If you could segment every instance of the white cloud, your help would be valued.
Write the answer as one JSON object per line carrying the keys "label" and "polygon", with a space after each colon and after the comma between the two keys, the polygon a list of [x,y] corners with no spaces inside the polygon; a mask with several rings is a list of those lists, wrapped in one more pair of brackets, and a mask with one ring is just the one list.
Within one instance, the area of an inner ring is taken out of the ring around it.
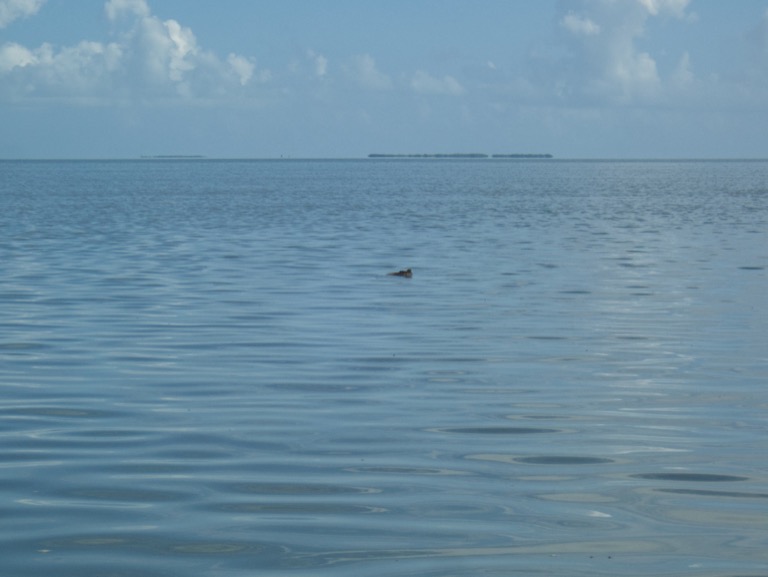
{"label": "white cloud", "polygon": [[45,0],[0,0],[0,29],[4,28],[17,19],[31,16],[37,13],[42,6]]}
{"label": "white cloud", "polygon": [[672,76],[672,82],[674,87],[678,89],[685,89],[692,85],[695,79],[694,75],[691,69],[690,55],[687,51],[681,58]]}
{"label": "white cloud", "polygon": [[328,59],[324,56],[315,52],[312,50],[307,50],[307,56],[312,63],[314,68],[314,74],[318,77],[323,77],[327,75],[328,71]]}
{"label": "white cloud", "polygon": [[105,6],[106,15],[113,21],[125,52],[124,64],[131,90],[147,96],[156,95],[166,96],[179,95],[188,98],[220,98],[236,92],[249,84],[255,78],[264,83],[271,77],[268,70],[257,71],[253,61],[241,55],[231,53],[223,60],[200,46],[192,30],[173,19],[163,21],[152,14],[144,0],[109,0]]}
{"label": "white cloud", "polygon": [[392,81],[389,76],[379,71],[373,58],[367,54],[355,56],[352,60],[351,71],[358,83],[365,88],[373,90],[386,90],[392,88]]}
{"label": "white cloud", "polygon": [[244,57],[231,53],[228,56],[227,61],[232,70],[238,77],[241,85],[244,86],[250,81],[253,76],[255,68],[254,63]]}
{"label": "white cloud", "polygon": [[202,48],[192,30],[173,19],[162,20],[152,14],[146,0],[108,0],[104,6],[105,14],[114,27],[115,42],[107,43],[88,41],[56,49],[46,42],[36,49],[10,43],[0,46],[0,97],[73,97],[80,101],[99,99],[112,102],[133,98],[145,101],[158,97],[182,97],[188,99],[225,98],[239,93],[256,78],[263,83],[271,77],[266,69],[257,73],[255,63],[241,55],[229,54],[224,60]]}
{"label": "white cloud", "polygon": [[455,95],[460,95],[464,93],[465,89],[454,77],[447,75],[441,78],[434,77],[423,71],[417,71],[411,79],[410,85],[413,90],[420,94]]}
{"label": "white cloud", "polygon": [[192,70],[196,67],[193,59],[198,51],[196,39],[191,29],[182,27],[176,20],[168,20],[163,23],[167,31],[167,35],[171,42],[168,46],[167,50],[169,61],[168,66],[169,74],[169,78],[174,81],[182,81],[185,72]]}
{"label": "white cloud", "polygon": [[22,68],[26,66],[33,65],[37,62],[37,58],[32,51],[16,43],[7,43],[0,48],[0,72],[8,72],[17,67]]}
{"label": "white cloud", "polygon": [[573,12],[569,12],[561,21],[561,25],[570,32],[576,35],[592,36],[600,33],[600,26],[588,18],[574,14]]}
{"label": "white cloud", "polygon": [[163,21],[153,15],[139,16],[144,13],[144,2],[138,0],[131,2],[119,0],[120,11],[116,13],[127,17],[119,20],[125,20],[127,28],[121,30],[121,43],[125,48],[125,58],[124,63],[132,89],[153,94],[170,94],[175,93],[189,97],[195,94],[192,85],[198,77],[214,71],[202,70],[208,64],[223,69],[224,65],[212,58],[198,47],[196,38],[191,30],[171,19]]}
{"label": "white cloud", "polygon": [[677,17],[681,18],[685,18],[685,11],[691,0],[637,0],[653,17],[662,13],[667,12]]}
{"label": "white cloud", "polygon": [[15,43],[8,43],[0,48],[0,78],[4,75],[14,82],[5,82],[0,93],[12,97],[27,95],[67,97],[86,97],[105,96],[107,89],[102,80],[118,69],[122,53],[119,45],[84,41],[57,51],[47,42],[32,50]]}
{"label": "white cloud", "polygon": [[144,18],[150,16],[150,10],[145,0],[109,0],[105,5],[105,13],[110,20],[114,21],[123,16],[132,16]]}
{"label": "white cloud", "polygon": [[[565,55],[555,61],[545,62],[538,73],[539,83],[549,84],[551,92],[559,98],[570,102],[615,103],[649,102],[663,95],[666,79],[661,78],[654,55],[638,48],[637,41],[645,35],[651,19],[665,15],[685,20],[689,0],[570,0],[560,3],[561,15],[558,20],[560,38],[566,49]],[[679,84],[683,77],[688,84],[692,81],[689,62],[685,61],[685,75],[680,68],[674,80]]]}

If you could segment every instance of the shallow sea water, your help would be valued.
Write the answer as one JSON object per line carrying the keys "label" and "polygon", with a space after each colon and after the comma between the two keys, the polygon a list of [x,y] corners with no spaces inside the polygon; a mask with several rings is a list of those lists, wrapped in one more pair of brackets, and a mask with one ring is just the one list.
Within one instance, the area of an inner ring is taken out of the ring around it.
{"label": "shallow sea water", "polygon": [[[768,575],[768,162],[629,162],[414,160],[352,161],[204,161],[0,162],[0,555],[4,575],[20,577],[309,576],[747,576]],[[409,280],[385,274],[405,266],[415,271]]]}

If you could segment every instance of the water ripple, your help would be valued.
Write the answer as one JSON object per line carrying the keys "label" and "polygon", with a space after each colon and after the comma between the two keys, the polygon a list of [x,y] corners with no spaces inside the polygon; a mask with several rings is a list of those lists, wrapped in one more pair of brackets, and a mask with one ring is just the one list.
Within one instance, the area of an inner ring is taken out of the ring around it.
{"label": "water ripple", "polygon": [[[168,575],[422,577],[520,575],[718,577],[765,574],[768,497],[765,489],[767,336],[765,287],[768,162],[421,162],[311,161],[89,162],[2,162],[0,228],[0,498],[2,574],[17,577],[159,577]],[[413,267],[414,279],[393,282],[386,272]]]}

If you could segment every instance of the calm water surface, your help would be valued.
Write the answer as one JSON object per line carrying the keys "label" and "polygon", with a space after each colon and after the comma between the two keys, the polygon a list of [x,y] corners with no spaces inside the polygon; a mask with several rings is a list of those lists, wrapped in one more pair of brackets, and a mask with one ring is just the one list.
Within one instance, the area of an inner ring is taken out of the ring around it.
{"label": "calm water surface", "polygon": [[[0,555],[4,575],[19,577],[308,576],[764,576],[768,568],[768,162],[384,161],[214,161],[0,162]],[[412,279],[387,276],[387,271],[413,267]]]}

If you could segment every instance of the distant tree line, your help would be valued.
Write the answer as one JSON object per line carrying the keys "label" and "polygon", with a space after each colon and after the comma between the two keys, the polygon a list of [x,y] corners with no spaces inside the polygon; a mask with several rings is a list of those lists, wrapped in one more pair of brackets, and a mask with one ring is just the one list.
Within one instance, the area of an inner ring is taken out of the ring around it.
{"label": "distant tree line", "polygon": [[369,158],[470,158],[474,159],[481,158],[498,158],[537,159],[544,159],[553,158],[552,154],[533,154],[529,153],[523,154],[494,154],[490,155],[483,153],[454,153],[432,154],[397,154],[373,153],[368,155]]}
{"label": "distant tree line", "polygon": [[139,158],[144,159],[161,159],[159,160],[168,159],[203,159],[207,157],[200,155],[143,155]]}

